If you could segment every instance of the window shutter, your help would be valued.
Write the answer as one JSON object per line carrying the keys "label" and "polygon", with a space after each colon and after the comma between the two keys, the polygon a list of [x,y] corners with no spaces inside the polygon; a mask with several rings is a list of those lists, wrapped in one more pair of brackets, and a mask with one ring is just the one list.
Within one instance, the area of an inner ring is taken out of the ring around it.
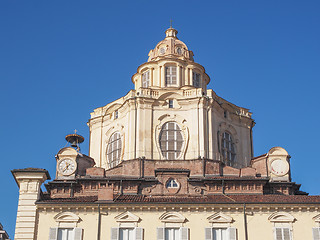
{"label": "window shutter", "polygon": [[282,232],[281,228],[276,228],[274,229],[275,235],[275,240],[282,240]]}
{"label": "window shutter", "polygon": [[284,228],[282,229],[283,231],[283,240],[291,240],[290,231],[290,229],[288,228]]}
{"label": "window shutter", "polygon": [[82,228],[74,228],[74,240],[82,240]]}
{"label": "window shutter", "polygon": [[57,240],[58,236],[58,228],[50,228],[49,235],[49,240]]}
{"label": "window shutter", "polygon": [[119,228],[111,228],[111,240],[118,240],[119,238]]}
{"label": "window shutter", "polygon": [[227,229],[227,231],[229,238],[227,239],[232,240],[236,240],[237,239],[237,235],[236,228],[231,227]]}
{"label": "window shutter", "polygon": [[180,240],[189,240],[189,228],[187,228],[181,227],[180,230]]}
{"label": "window shutter", "polygon": [[137,228],[139,227],[135,228],[135,240],[143,240],[143,228]]}
{"label": "window shutter", "polygon": [[181,227],[180,230],[180,240],[189,240],[189,229],[185,227]]}
{"label": "window shutter", "polygon": [[157,240],[165,240],[165,228],[161,227],[157,228]]}
{"label": "window shutter", "polygon": [[212,240],[212,228],[205,228],[205,240]]}
{"label": "window shutter", "polygon": [[313,236],[313,240],[320,240],[320,228],[312,228]]}

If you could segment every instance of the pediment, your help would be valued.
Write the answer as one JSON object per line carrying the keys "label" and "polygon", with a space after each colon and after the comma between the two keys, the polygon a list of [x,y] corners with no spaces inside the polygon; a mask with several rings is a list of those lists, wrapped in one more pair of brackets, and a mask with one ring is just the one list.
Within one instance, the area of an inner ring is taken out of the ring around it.
{"label": "pediment", "polygon": [[118,222],[137,222],[141,219],[139,217],[132,213],[128,211],[123,213],[122,213],[116,216],[115,219]]}
{"label": "pediment", "polygon": [[315,222],[320,223],[320,214],[316,215],[316,216],[312,218]]}
{"label": "pediment", "polygon": [[177,212],[166,212],[160,216],[159,219],[162,221],[160,222],[175,223],[183,223],[187,220],[186,219],[184,216]]}
{"label": "pediment", "polygon": [[221,213],[215,213],[208,217],[207,219],[208,219],[210,223],[231,223],[233,222],[233,218],[226,215],[220,212]]}
{"label": "pediment", "polygon": [[56,222],[73,222],[75,223],[80,221],[81,220],[80,217],[75,214],[71,212],[60,212],[62,213],[58,213],[54,218]]}
{"label": "pediment", "polygon": [[60,149],[58,153],[57,154],[59,157],[60,155],[67,156],[77,156],[78,154],[78,152],[74,149],[71,147],[67,147]]}
{"label": "pediment", "polygon": [[288,153],[284,148],[280,147],[274,147],[270,149],[268,153],[270,154],[268,155],[282,156],[280,155],[284,156],[288,156]]}
{"label": "pediment", "polygon": [[274,212],[276,213],[271,214],[268,219],[269,221],[274,222],[294,222],[295,218],[290,214],[285,212]]}

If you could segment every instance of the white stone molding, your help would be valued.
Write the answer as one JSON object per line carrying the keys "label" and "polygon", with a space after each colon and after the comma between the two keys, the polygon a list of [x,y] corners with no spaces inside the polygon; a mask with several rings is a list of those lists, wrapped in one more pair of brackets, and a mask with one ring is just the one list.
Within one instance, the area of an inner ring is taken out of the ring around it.
{"label": "white stone molding", "polygon": [[280,147],[274,147],[270,149],[268,153],[268,155],[277,156],[287,156],[289,155],[287,151],[284,148]]}
{"label": "white stone molding", "polygon": [[234,221],[232,217],[226,215],[221,212],[217,212],[209,216],[207,219],[212,226],[212,227],[221,228],[227,228],[231,227],[231,223]]}
{"label": "white stone molding", "polygon": [[113,112],[119,109],[119,108],[123,105],[117,102],[113,103],[112,105],[108,106],[108,108],[104,110],[104,116],[110,115],[111,113],[111,116]]}
{"label": "white stone molding", "polygon": [[57,223],[57,227],[64,228],[73,228],[77,227],[77,223],[81,221],[80,217],[75,214],[71,212],[59,212],[54,218],[54,219]]}
{"label": "white stone molding", "polygon": [[140,218],[134,214],[128,211],[127,211],[120,214],[115,217],[116,222],[120,223],[119,224],[119,227],[137,227],[140,220]]}
{"label": "white stone molding", "polygon": [[177,212],[164,212],[159,218],[159,220],[163,223],[165,227],[183,227],[183,222],[184,224],[187,220],[183,215]]}
{"label": "white stone molding", "polygon": [[312,218],[315,222],[315,223],[318,225],[316,226],[320,228],[320,214],[317,215]]}
{"label": "white stone molding", "polygon": [[182,146],[180,155],[178,156],[176,160],[181,160],[185,159],[186,151],[188,146],[189,140],[189,129],[187,125],[187,121],[185,119],[178,115],[174,114],[164,114],[158,118],[158,123],[155,128],[154,130],[154,134],[155,138],[154,140],[159,154],[159,158],[162,160],[167,160],[162,154],[159,141],[160,133],[163,125],[168,122],[176,122],[179,126],[180,127],[183,138],[184,141]]}
{"label": "white stone molding", "polygon": [[268,220],[272,223],[274,227],[289,227],[292,231],[292,225],[293,223],[296,219],[290,214],[286,212],[273,212],[268,218]]}

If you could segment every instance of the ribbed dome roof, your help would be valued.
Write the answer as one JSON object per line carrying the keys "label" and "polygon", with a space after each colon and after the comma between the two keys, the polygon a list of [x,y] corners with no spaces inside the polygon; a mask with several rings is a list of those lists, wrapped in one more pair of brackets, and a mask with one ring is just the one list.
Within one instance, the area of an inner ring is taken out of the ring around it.
{"label": "ribbed dome roof", "polygon": [[167,58],[174,58],[183,60],[194,61],[193,58],[193,52],[188,50],[186,44],[181,41],[177,38],[177,35],[178,31],[171,27],[165,31],[166,35],[165,39],[159,42],[154,49],[151,50],[148,55],[149,57],[148,62],[152,61],[156,61],[160,59]]}

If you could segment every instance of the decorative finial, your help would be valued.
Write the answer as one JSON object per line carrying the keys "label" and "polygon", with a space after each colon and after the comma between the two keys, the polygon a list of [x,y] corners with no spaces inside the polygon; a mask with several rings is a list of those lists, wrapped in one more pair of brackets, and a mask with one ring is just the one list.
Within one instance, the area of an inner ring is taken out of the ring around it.
{"label": "decorative finial", "polygon": [[69,144],[70,142],[71,147],[73,147],[77,149],[77,151],[81,151],[80,150],[79,144],[83,142],[84,141],[84,137],[80,135],[77,134],[77,130],[75,128],[74,132],[75,132],[74,134],[70,134],[65,137],[66,140]]}
{"label": "decorative finial", "polygon": [[170,19],[170,28],[172,28],[172,19]]}

